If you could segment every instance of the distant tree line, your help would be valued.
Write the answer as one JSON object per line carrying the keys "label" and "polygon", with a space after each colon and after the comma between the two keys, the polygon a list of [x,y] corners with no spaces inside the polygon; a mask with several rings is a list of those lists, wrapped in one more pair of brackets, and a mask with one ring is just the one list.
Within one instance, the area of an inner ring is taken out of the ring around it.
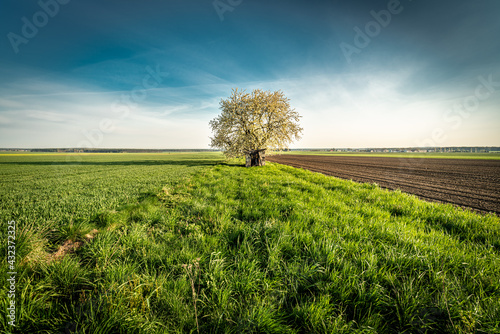
{"label": "distant tree line", "polygon": [[[40,149],[24,149],[32,152],[53,152],[68,153],[72,152],[87,153],[153,153],[186,152],[212,152],[217,150],[209,149],[121,149],[91,148],[65,148],[61,149],[55,148],[44,148]],[[19,150],[17,149],[9,149],[12,150]]]}

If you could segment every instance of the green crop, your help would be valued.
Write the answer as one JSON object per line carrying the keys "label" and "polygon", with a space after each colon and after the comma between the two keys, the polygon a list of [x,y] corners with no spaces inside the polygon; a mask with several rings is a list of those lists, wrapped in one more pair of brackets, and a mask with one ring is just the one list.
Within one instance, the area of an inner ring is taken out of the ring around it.
{"label": "green crop", "polygon": [[[276,164],[255,168],[242,168],[236,163],[222,163],[219,155],[161,155],[153,157],[126,155],[91,156],[52,183],[36,176],[53,173],[50,164],[19,164],[20,158],[12,158],[15,163],[3,165],[1,172],[11,169],[9,176],[19,175],[18,187],[26,189],[24,209],[16,204],[22,193],[9,185],[13,195],[2,189],[2,214],[19,220],[18,241],[18,328],[21,332],[148,333],[497,333],[500,326],[500,221],[495,215],[481,215],[448,205],[425,202],[405,193],[384,190],[373,184],[360,184]],[[42,201],[31,201],[40,194],[70,196],[71,200],[57,202],[58,214],[43,208]],[[56,261],[49,258],[63,242],[73,239],[83,243],[77,250]],[[96,230],[94,238],[84,237],[89,230]],[[6,288],[0,291],[0,301],[5,300]],[[34,178],[40,186],[29,190]],[[9,329],[1,312],[3,330]],[[47,156],[40,161],[52,161],[57,158]],[[8,204],[3,203],[4,196],[12,196]],[[11,207],[19,207],[17,217]],[[80,206],[71,202],[84,201]]]}

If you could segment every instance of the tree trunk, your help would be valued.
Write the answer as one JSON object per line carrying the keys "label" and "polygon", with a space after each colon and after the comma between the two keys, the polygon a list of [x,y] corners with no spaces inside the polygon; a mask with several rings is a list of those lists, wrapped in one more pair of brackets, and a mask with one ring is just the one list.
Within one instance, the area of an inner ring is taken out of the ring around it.
{"label": "tree trunk", "polygon": [[257,150],[253,150],[248,152],[246,158],[246,167],[263,166],[265,165],[265,149],[261,149]]}

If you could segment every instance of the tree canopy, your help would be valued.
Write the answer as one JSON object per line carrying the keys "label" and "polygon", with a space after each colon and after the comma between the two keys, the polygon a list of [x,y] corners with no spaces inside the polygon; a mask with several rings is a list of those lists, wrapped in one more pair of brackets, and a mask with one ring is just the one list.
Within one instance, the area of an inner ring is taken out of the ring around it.
{"label": "tree canopy", "polygon": [[220,101],[221,114],[209,122],[214,135],[211,139],[211,147],[221,149],[227,157],[236,157],[247,156],[253,152],[268,150],[273,151],[285,149],[294,140],[298,140],[303,129],[299,125],[300,116],[290,105],[289,100],[282,91],[264,91],[259,89],[253,90],[251,94],[237,89],[232,90],[231,96]]}

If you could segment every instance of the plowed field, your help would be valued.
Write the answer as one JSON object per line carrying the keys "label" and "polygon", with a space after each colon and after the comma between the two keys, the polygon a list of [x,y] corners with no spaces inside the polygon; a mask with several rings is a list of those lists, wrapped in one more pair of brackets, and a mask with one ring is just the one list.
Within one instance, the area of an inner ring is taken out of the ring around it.
{"label": "plowed field", "polygon": [[400,158],[365,157],[323,156],[291,155],[279,155],[266,158],[270,161],[288,165],[359,182],[376,183],[384,188],[396,189],[416,195],[423,199],[454,204],[483,212],[494,212],[500,215],[500,161],[496,160]]}

